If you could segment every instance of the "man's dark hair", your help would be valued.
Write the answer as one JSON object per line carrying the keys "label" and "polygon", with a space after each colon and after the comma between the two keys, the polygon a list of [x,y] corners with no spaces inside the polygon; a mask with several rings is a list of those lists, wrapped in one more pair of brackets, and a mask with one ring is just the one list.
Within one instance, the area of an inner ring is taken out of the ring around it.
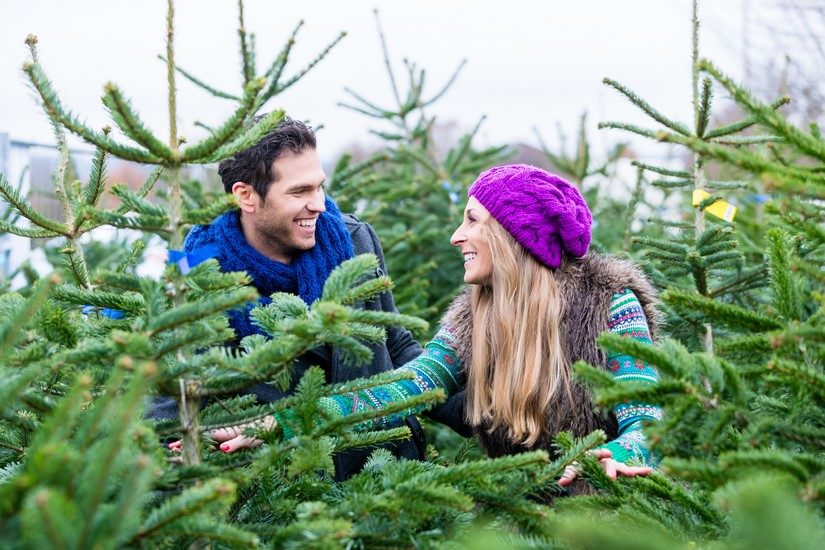
{"label": "man's dark hair", "polygon": [[[231,158],[221,161],[217,170],[227,193],[232,192],[232,186],[237,182],[243,182],[250,185],[264,201],[271,183],[277,179],[278,175],[273,172],[273,162],[286,154],[293,154],[298,155],[310,150],[316,149],[316,139],[313,130],[303,122],[286,117],[273,130],[257,143],[249,148],[236,154]],[[261,118],[257,117],[255,122]]]}

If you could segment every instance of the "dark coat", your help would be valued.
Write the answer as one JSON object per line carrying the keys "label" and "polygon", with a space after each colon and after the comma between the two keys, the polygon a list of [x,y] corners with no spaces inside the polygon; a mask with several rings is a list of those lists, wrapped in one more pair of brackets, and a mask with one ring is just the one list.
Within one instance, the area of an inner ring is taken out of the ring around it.
{"label": "dark coat", "polygon": [[[255,394],[259,402],[269,403],[291,394],[305,372],[311,365],[319,365],[325,370],[327,383],[339,383],[362,377],[368,377],[395,369],[415,358],[423,351],[407,329],[396,326],[387,327],[386,343],[372,344],[373,360],[368,365],[352,366],[345,365],[338,350],[327,346],[307,353],[295,360],[291,385],[285,392],[270,384],[259,383],[242,392]],[[378,238],[372,227],[351,215],[344,214],[343,218],[352,239],[355,254],[372,253],[378,257],[379,263],[375,276],[386,275],[385,258]],[[382,445],[399,458],[425,460],[426,437],[415,416],[410,416],[404,421],[413,434],[411,439]],[[341,481],[360,471],[369,456],[377,447],[346,450],[333,456],[336,480]],[[463,419],[463,401],[454,397],[427,415],[450,426],[464,435],[471,434]],[[158,397],[151,401],[148,416],[153,419],[173,418],[177,416],[177,402],[169,397]],[[362,304],[363,309],[388,312],[398,312],[391,292],[385,292]]]}

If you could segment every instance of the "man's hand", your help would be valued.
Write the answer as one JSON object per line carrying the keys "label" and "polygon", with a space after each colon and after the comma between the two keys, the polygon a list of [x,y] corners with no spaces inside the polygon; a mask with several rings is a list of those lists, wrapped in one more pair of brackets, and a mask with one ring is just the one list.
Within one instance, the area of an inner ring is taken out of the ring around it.
{"label": "man's hand", "polygon": [[[244,433],[247,428],[252,427],[269,431],[273,429],[277,426],[277,422],[273,416],[267,416],[260,420],[247,424],[215,429],[208,433],[215,442],[220,443],[219,448],[223,453],[230,453],[236,450],[246,448],[253,448],[262,444],[263,440],[251,437],[245,436]],[[182,448],[182,443],[180,439],[169,444],[168,447],[171,451],[181,452]]]}
{"label": "man's hand", "polygon": [[[610,479],[616,479],[619,475],[628,477],[641,476],[646,476],[652,472],[654,468],[648,467],[638,467],[630,466],[612,459],[612,452],[607,449],[597,449],[592,451],[592,455],[597,458],[604,468],[606,473]],[[565,468],[564,472],[558,482],[560,486],[565,487],[569,485],[575,480],[579,473],[579,468],[575,462]]]}

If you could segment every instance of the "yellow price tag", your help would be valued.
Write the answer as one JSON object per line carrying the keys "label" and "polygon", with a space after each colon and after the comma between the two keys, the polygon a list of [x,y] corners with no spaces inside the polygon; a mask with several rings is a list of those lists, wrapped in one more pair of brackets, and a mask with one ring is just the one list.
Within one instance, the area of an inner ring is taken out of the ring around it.
{"label": "yellow price tag", "polygon": [[[715,216],[728,222],[732,222],[737,212],[737,208],[731,204],[722,200],[717,200],[703,210]],[[693,206],[698,206],[701,202],[710,197],[710,194],[703,190],[699,189],[695,189],[693,192],[692,201]]]}

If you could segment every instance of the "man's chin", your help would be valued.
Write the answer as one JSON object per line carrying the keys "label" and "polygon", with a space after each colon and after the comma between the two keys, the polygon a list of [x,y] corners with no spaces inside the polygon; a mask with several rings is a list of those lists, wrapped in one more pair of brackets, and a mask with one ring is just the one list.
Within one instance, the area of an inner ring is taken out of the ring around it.
{"label": "man's chin", "polygon": [[316,243],[316,239],[314,237],[311,239],[301,239],[296,242],[296,248],[302,251],[306,251],[311,249],[315,247]]}

